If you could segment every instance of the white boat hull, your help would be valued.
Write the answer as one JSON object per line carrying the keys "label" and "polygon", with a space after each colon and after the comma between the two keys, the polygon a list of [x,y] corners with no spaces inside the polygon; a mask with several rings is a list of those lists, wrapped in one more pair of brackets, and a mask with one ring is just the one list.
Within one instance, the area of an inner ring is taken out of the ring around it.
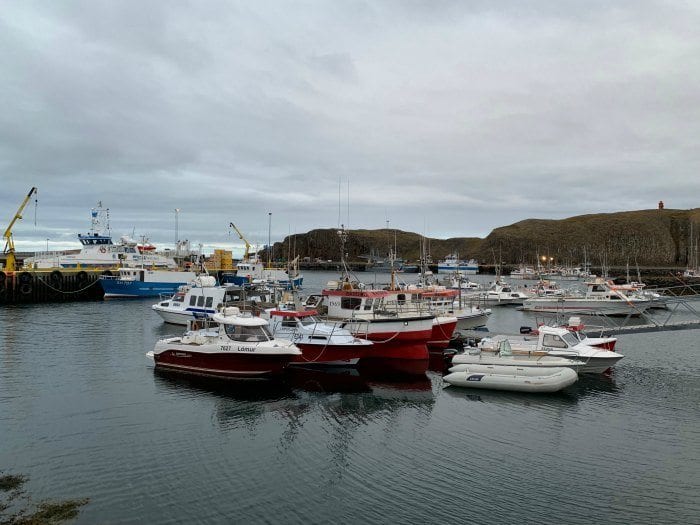
{"label": "white boat hull", "polygon": [[644,312],[650,305],[650,301],[635,301],[631,302],[623,301],[614,301],[559,298],[557,299],[534,299],[526,300],[523,305],[523,311],[539,312],[562,313],[569,315],[596,315],[601,314],[611,316],[623,316],[630,315],[635,316]]}
{"label": "white boat hull", "polygon": [[476,354],[474,355],[465,353],[453,356],[452,362],[453,366],[448,370],[451,372],[464,371],[475,365],[491,365],[525,367],[529,367],[538,369],[557,368],[569,368],[580,373],[585,365],[583,361],[561,357],[547,356],[534,357],[513,355],[509,356],[503,356],[487,353]]}
{"label": "white boat hull", "polygon": [[573,369],[556,367],[543,369],[531,367],[522,367],[491,365],[470,365],[466,370],[449,373],[442,379],[451,385],[470,388],[537,393],[550,393],[559,391],[575,383],[578,379],[577,373]]}

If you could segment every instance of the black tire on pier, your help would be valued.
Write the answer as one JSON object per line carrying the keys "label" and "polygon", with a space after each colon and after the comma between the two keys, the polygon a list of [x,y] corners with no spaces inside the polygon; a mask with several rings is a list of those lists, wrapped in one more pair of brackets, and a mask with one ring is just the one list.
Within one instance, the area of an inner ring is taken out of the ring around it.
{"label": "black tire on pier", "polygon": [[113,275],[111,271],[110,270],[106,270],[102,272],[101,275],[106,276],[111,276]]}
{"label": "black tire on pier", "polygon": [[32,276],[30,273],[26,272],[22,272],[19,277],[19,282],[22,284],[30,284],[32,281]]}
{"label": "black tire on pier", "polygon": [[22,283],[19,290],[22,294],[26,295],[31,293],[32,291],[32,287],[31,285],[27,283]]}
{"label": "black tire on pier", "polygon": [[54,286],[62,284],[63,280],[63,276],[61,272],[57,270],[55,270],[51,272],[50,276],[50,280],[51,282]]}
{"label": "black tire on pier", "polygon": [[4,283],[6,279],[6,275],[4,271],[0,271],[0,284]]}
{"label": "black tire on pier", "polygon": [[81,271],[77,274],[76,279],[78,283],[83,283],[88,280],[88,275],[85,271]]}

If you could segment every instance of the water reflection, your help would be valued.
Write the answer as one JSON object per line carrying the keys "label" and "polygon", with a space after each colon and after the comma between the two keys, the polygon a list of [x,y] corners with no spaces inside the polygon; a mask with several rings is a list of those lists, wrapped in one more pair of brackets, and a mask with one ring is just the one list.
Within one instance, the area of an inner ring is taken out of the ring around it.
{"label": "water reflection", "polygon": [[363,424],[389,413],[399,413],[402,409],[413,408],[431,411],[435,401],[431,380],[426,376],[427,362],[368,363],[357,369],[340,367],[321,369],[298,367],[290,368],[283,378],[273,381],[242,381],[220,380],[187,376],[154,370],[155,381],[158,388],[180,396],[185,395],[198,397],[209,396],[215,400],[215,417],[222,428],[232,428],[242,423],[249,427],[257,424],[268,414],[280,416],[288,422],[287,439],[291,439],[302,425],[305,417],[311,412],[318,411],[323,417],[335,420],[350,419],[357,423]]}

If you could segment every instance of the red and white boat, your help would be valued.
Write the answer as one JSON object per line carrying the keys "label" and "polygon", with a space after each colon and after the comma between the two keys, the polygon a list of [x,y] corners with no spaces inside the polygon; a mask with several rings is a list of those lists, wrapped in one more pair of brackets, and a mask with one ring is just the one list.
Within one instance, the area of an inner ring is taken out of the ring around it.
{"label": "red and white boat", "polygon": [[154,350],[146,355],[154,360],[156,369],[206,376],[225,378],[264,378],[280,374],[293,359],[301,355],[301,351],[289,340],[274,338],[268,329],[268,323],[265,319],[242,314],[238,308],[228,307],[206,320],[190,321],[188,331],[182,336],[163,339],[156,342]]}
{"label": "red and white boat", "polygon": [[340,282],[330,282],[328,288],[323,290],[320,295],[312,295],[307,299],[306,306],[319,309],[331,319],[342,321],[340,326],[347,329],[356,337],[372,341],[373,345],[365,357],[372,358],[415,360],[428,360],[429,356],[426,344],[432,339],[434,315],[426,312],[406,311],[399,311],[388,308],[394,292],[383,290],[369,290],[347,279]]}
{"label": "red and white boat", "polygon": [[441,352],[448,347],[458,323],[458,319],[452,307],[454,299],[460,292],[456,290],[449,290],[443,286],[437,287],[431,286],[423,288],[419,287],[405,288],[397,290],[390,290],[391,295],[387,297],[386,304],[391,311],[401,312],[410,311],[424,311],[434,315],[430,339],[426,343],[429,352]]}
{"label": "red and white boat", "polygon": [[285,309],[268,309],[263,315],[269,319],[270,329],[274,336],[290,340],[301,350],[302,354],[294,357],[291,364],[310,366],[356,366],[361,358],[367,356],[373,345],[371,341],[354,337],[350,331],[340,326],[340,322],[332,323],[322,322],[317,319],[318,312],[314,310]]}

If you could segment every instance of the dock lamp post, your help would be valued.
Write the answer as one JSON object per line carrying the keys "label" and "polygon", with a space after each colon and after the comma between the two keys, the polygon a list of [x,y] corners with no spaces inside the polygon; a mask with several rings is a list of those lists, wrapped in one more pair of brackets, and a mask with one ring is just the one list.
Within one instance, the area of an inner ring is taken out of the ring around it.
{"label": "dock lamp post", "polygon": [[49,250],[49,240],[51,239],[47,238],[46,239],[46,250],[47,254]]}
{"label": "dock lamp post", "polygon": [[179,239],[179,214],[180,210],[179,208],[175,208],[174,210],[175,214],[175,247],[177,250],[177,243]]}
{"label": "dock lamp post", "polygon": [[273,258],[271,240],[271,218],[272,214],[270,211],[268,214],[269,219],[268,222],[268,267],[270,267]]}

